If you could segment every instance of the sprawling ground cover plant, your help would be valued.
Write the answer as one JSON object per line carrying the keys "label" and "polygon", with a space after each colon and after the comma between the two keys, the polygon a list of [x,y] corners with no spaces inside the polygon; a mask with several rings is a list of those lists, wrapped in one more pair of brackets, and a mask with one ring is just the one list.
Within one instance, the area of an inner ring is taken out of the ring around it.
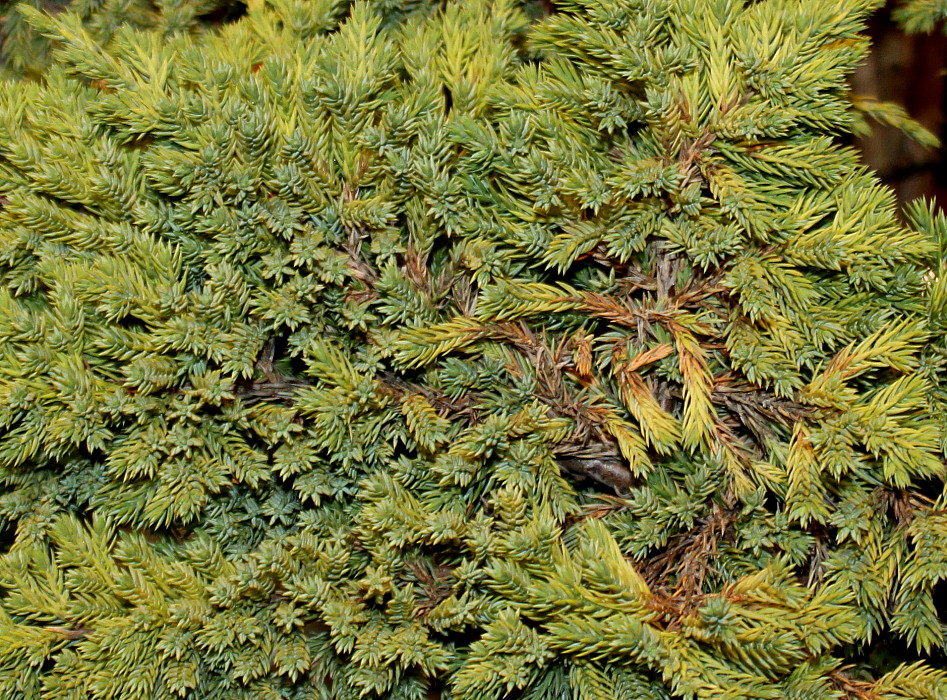
{"label": "sprawling ground cover plant", "polygon": [[[933,698],[947,694],[947,675],[936,669],[946,638],[934,591],[947,574],[942,370],[947,223],[922,204],[901,225],[891,196],[838,140],[860,124],[844,80],[867,50],[860,29],[875,0],[571,0],[536,23],[506,0],[410,4],[282,0],[250,3],[242,19],[198,35],[121,27],[103,44],[71,13],[52,19],[23,10],[60,48],[41,80],[0,84],[0,517],[10,540],[0,559],[0,697],[35,698],[774,698]],[[897,643],[910,663],[884,669],[871,651]]]}

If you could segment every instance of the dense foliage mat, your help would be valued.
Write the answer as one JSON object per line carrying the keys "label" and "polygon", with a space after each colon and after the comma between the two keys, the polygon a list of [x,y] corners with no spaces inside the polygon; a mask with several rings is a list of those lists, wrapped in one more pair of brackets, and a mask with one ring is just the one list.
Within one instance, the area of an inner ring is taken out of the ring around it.
{"label": "dense foliage mat", "polygon": [[[876,0],[570,0],[536,23],[506,0],[424,3],[252,2],[239,20],[199,34],[119,27],[103,41],[74,13],[53,18],[22,10],[60,48],[41,80],[0,83],[0,516],[7,538],[0,560],[0,698],[637,698],[790,699],[947,697],[945,614],[934,595],[947,573],[943,387],[947,222],[924,203],[912,206],[908,228],[896,217],[894,199],[840,141],[861,122],[844,81],[868,48],[860,31]],[[895,645],[904,664],[887,663],[875,652]]]}
{"label": "dense foliage mat", "polygon": [[51,42],[29,23],[27,16],[35,9],[57,12],[67,9],[80,19],[86,31],[99,42],[108,42],[123,25],[155,30],[165,36],[183,32],[199,32],[238,16],[245,5],[237,0],[26,0],[22,3],[17,0],[0,0],[0,75],[38,77],[51,62]]}

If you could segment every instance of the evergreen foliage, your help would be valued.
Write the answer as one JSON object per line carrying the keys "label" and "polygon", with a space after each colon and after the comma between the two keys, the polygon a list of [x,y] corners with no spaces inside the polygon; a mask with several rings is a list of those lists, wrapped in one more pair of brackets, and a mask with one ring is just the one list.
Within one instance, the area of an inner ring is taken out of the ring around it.
{"label": "evergreen foliage", "polygon": [[910,33],[931,32],[938,23],[943,23],[947,18],[947,0],[908,0],[894,11],[894,17],[905,30]]}
{"label": "evergreen foliage", "polygon": [[[41,80],[0,83],[0,519],[10,537],[0,561],[0,698],[489,698],[926,699],[947,697],[947,673],[937,668],[947,629],[934,592],[947,575],[947,497],[944,482],[947,395],[940,380],[947,356],[947,218],[920,202],[900,224],[892,195],[838,139],[863,123],[845,81],[868,48],[861,29],[879,0],[568,0],[534,23],[513,0],[412,1],[252,0],[243,18],[201,34],[122,25],[105,39],[78,14],[22,13],[59,48]],[[898,641],[909,661],[884,669],[871,653]]]}
{"label": "evergreen foliage", "polygon": [[86,30],[99,42],[107,43],[122,25],[154,29],[164,34],[200,30],[213,23],[239,12],[241,5],[234,0],[70,0],[25,0],[25,9],[17,0],[0,0],[0,27],[2,31],[2,43],[0,47],[0,67],[14,75],[35,77],[41,73],[49,63],[51,47],[50,41],[32,28],[25,17],[31,9],[61,10],[67,8],[81,19]]}

